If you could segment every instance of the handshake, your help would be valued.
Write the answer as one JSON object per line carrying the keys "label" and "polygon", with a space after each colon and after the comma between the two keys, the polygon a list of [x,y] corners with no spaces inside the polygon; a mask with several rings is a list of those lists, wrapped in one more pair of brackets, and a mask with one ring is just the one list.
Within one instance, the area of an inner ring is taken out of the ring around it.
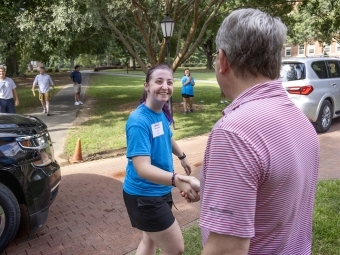
{"label": "handshake", "polygon": [[188,201],[186,202],[196,202],[200,200],[200,193],[199,195],[200,189],[200,181],[196,178],[192,176],[179,175],[175,174],[174,177],[174,183],[178,189],[179,189],[182,196],[183,197]]}

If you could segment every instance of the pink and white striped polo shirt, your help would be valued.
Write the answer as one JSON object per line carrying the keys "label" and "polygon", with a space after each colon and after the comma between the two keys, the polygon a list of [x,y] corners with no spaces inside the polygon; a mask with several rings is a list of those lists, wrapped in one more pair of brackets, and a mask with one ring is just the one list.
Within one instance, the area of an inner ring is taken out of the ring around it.
{"label": "pink and white striped polo shirt", "polygon": [[316,189],[319,160],[319,142],[315,129],[306,117],[292,102],[287,96],[280,81],[272,81],[263,84],[259,84],[245,91],[234,100],[223,112],[223,117],[215,124],[208,140],[201,176],[201,201],[200,224],[204,245],[210,232],[247,238],[251,238],[249,254],[311,254],[312,234],[312,214]]}

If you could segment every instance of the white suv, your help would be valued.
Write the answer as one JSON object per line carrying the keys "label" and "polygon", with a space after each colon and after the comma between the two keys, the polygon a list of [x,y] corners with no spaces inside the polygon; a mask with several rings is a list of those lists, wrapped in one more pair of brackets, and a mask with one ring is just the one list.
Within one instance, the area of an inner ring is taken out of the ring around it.
{"label": "white suv", "polygon": [[314,123],[316,130],[321,133],[326,132],[330,127],[333,118],[340,116],[340,58],[322,57],[304,57],[302,58],[292,58],[282,60],[282,65],[280,74],[280,78],[283,82],[283,86],[286,90],[289,97],[306,115],[310,121]]}

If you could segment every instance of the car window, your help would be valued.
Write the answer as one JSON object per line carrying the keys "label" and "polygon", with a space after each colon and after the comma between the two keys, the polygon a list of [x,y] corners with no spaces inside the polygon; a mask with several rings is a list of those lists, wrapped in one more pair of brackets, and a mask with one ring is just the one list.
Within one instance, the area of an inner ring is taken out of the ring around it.
{"label": "car window", "polygon": [[331,79],[332,78],[340,78],[340,70],[339,61],[334,60],[332,61],[330,60],[326,62],[327,64]]}
{"label": "car window", "polygon": [[306,75],[305,74],[305,65],[302,63],[283,62],[281,67],[280,74],[280,80],[285,81],[291,81],[296,80],[305,79]]}
{"label": "car window", "polygon": [[311,66],[313,70],[320,79],[323,79],[328,78],[325,62],[326,61],[319,61],[317,62],[313,62]]}

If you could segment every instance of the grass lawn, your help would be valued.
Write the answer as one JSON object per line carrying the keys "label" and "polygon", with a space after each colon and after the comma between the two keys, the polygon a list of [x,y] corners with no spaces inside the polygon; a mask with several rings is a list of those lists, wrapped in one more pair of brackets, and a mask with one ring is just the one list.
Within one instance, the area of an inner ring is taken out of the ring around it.
{"label": "grass lawn", "polygon": [[[14,77],[13,79],[17,86],[17,92],[19,99],[19,106],[16,107],[16,113],[21,114],[27,114],[30,110],[34,110],[38,107],[41,107],[41,104],[39,100],[39,93],[36,85],[35,90],[36,96],[34,97],[31,90],[32,86],[35,76],[40,73],[26,73],[26,77]],[[69,83],[70,83],[69,74],[65,73],[49,73],[55,85],[55,90],[50,93],[51,97],[56,94],[62,89],[62,87]]]}
{"label": "grass lawn", "polygon": [[[340,190],[340,180],[322,180],[324,181],[319,181],[317,190],[313,220],[313,240],[312,255],[339,255],[340,253],[340,204],[339,198]],[[197,223],[195,225],[183,231],[183,234],[185,242],[185,250],[184,255],[199,255],[202,248],[200,230]]]}
{"label": "grass lawn", "polygon": [[[96,75],[90,76],[89,87],[86,92],[86,97],[96,100],[92,107],[93,113],[89,120],[76,127],[70,131],[66,143],[66,149],[68,156],[72,155],[77,138],[80,138],[82,142],[82,149],[84,154],[93,154],[123,148],[126,146],[125,135],[125,124],[130,112],[134,110],[139,104],[139,99],[143,91],[143,83],[145,78],[139,77],[130,77],[106,75]],[[219,98],[220,90],[218,84],[213,82],[197,82],[195,88],[194,108],[195,112],[184,116],[183,111],[181,92],[181,85],[180,81],[175,81],[175,91],[173,97],[173,107],[175,123],[174,138],[178,139],[195,136],[209,132],[214,124],[221,116],[221,112],[226,106],[226,104],[219,104]],[[209,76],[213,76],[212,71]]]}

